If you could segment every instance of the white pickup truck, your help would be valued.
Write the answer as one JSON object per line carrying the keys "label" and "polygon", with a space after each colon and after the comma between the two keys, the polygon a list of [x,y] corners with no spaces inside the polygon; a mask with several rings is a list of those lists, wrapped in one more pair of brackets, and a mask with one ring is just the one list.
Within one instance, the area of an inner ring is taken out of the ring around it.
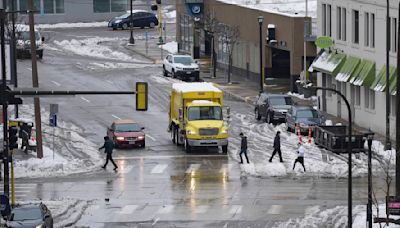
{"label": "white pickup truck", "polygon": [[174,78],[178,78],[185,81],[199,81],[199,75],[200,70],[198,65],[196,61],[193,60],[191,56],[187,55],[178,55],[170,54],[166,56],[166,57],[163,61],[163,75],[167,77],[169,73]]}

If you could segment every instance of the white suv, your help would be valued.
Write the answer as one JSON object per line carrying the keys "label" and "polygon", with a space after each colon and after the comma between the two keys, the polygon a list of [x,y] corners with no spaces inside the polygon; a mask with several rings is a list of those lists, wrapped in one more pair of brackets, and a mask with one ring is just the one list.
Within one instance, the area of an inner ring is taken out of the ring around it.
{"label": "white suv", "polygon": [[196,61],[193,60],[191,56],[187,55],[178,55],[171,54],[167,55],[163,62],[163,74],[164,76],[168,76],[168,74],[171,74],[173,78],[179,78],[185,81],[199,81],[199,71],[200,73],[199,67]]}

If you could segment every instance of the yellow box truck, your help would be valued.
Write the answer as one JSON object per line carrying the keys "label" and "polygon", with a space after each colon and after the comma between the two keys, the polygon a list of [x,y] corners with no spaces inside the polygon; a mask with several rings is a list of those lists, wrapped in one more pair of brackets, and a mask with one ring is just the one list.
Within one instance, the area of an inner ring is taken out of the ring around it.
{"label": "yellow box truck", "polygon": [[228,143],[228,128],[224,121],[223,114],[223,94],[221,90],[216,87],[211,83],[173,83],[170,98],[169,123],[169,130],[171,133],[172,141],[178,145],[183,145],[187,153],[191,152],[193,147],[216,147],[221,146],[223,153],[227,153]]}

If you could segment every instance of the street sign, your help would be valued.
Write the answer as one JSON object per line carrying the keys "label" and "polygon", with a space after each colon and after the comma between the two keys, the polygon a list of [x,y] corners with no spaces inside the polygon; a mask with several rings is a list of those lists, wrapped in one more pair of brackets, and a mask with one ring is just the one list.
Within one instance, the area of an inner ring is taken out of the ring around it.
{"label": "street sign", "polygon": [[57,127],[57,115],[55,114],[51,115],[49,117],[49,125],[53,127]]}
{"label": "street sign", "polygon": [[389,214],[394,215],[400,215],[400,196],[388,196],[388,201],[387,199],[388,205],[388,210]]}
{"label": "street sign", "polygon": [[58,114],[58,104],[50,104],[50,115]]}
{"label": "street sign", "polygon": [[321,36],[316,39],[315,44],[318,48],[328,48],[332,46],[333,46],[334,42],[332,38],[327,36]]}

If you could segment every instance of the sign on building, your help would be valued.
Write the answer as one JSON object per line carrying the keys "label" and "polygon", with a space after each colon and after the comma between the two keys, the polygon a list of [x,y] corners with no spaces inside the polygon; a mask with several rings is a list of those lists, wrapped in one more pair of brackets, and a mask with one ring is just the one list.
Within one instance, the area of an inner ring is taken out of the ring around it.
{"label": "sign on building", "polygon": [[400,196],[388,196],[388,210],[389,214],[394,215],[400,215]]}

